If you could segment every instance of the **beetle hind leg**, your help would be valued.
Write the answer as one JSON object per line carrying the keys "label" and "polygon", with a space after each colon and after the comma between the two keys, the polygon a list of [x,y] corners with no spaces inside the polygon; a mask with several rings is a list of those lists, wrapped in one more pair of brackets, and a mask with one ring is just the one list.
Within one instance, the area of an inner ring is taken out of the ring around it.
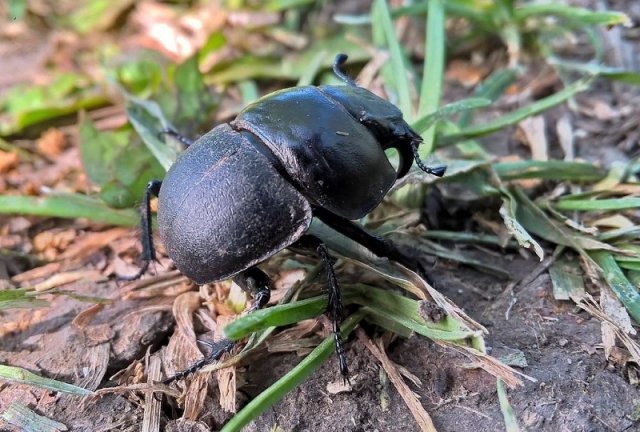
{"label": "beetle hind leg", "polygon": [[144,194],[140,212],[141,220],[141,241],[142,245],[141,266],[140,270],[136,274],[129,276],[118,276],[117,280],[128,281],[136,280],[146,273],[151,262],[155,261],[156,257],[152,233],[151,199],[153,195],[157,198],[163,181],[157,180],[151,180],[147,185]]}

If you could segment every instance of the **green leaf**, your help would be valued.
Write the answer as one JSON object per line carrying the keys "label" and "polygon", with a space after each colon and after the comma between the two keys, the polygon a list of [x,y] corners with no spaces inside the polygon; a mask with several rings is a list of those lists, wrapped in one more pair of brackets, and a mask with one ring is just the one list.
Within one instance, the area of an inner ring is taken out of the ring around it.
{"label": "green leaf", "polygon": [[130,131],[106,132],[98,131],[91,120],[86,116],[79,125],[80,145],[80,155],[84,167],[84,171],[92,182],[100,186],[108,182],[113,179],[113,163],[116,157],[126,146],[130,138]]}
{"label": "green leaf", "polygon": [[129,120],[144,143],[165,170],[169,169],[177,157],[178,151],[177,147],[168,145],[159,139],[159,131],[170,126],[169,122],[164,115],[159,105],[155,102],[141,99],[130,96],[128,98],[127,113]]}
{"label": "green leaf", "polygon": [[1,415],[0,413],[0,418],[4,419],[8,423],[25,431],[32,432],[50,432],[67,431],[68,429],[65,425],[61,423],[37,414],[19,402],[13,401]]}
{"label": "green leaf", "polygon": [[[213,96],[209,89],[205,84],[198,66],[197,56],[192,56],[176,68],[174,82],[175,91],[174,95],[175,101],[175,110],[170,112],[170,117],[173,119],[174,123],[182,126],[187,125],[199,125],[209,118],[214,109],[217,108],[217,100]],[[164,108],[166,104],[161,104]],[[193,129],[193,127],[187,129]]]}
{"label": "green leaf", "polygon": [[0,135],[9,135],[19,132],[28,127],[76,112],[82,109],[89,109],[104,105],[109,102],[102,91],[89,83],[86,77],[78,74],[66,73],[57,76],[52,83],[46,86],[15,86],[0,99],[0,109],[7,111],[7,116],[0,120]]}
{"label": "green leaf", "polygon": [[111,132],[102,132],[97,130],[89,119],[85,119],[80,126],[80,135],[81,139],[80,148],[81,155],[87,174],[92,181],[101,187],[100,197],[111,207],[118,208],[125,208],[130,207],[142,198],[148,180],[163,178],[165,172],[158,162],[145,146],[137,139],[132,139],[130,130]]}
{"label": "green leaf", "polygon": [[136,2],[133,0],[90,0],[78,3],[79,7],[73,11],[70,15],[66,16],[63,22],[70,26],[79,33],[85,33],[103,31],[108,29],[114,25],[116,20],[124,11],[132,6]]}

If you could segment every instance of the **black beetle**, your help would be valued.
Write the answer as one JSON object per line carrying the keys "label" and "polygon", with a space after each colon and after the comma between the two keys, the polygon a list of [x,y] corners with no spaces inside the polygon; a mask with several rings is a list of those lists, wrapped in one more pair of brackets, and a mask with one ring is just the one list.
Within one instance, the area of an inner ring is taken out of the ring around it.
{"label": "black beetle", "polygon": [[[446,166],[426,167],[419,158],[417,150],[422,139],[403,119],[401,111],[391,103],[356,85],[341,69],[348,56],[339,53],[334,62],[334,71],[347,85],[306,86],[286,89],[267,95],[247,107],[230,123],[220,125],[193,142],[174,131],[166,131],[181,140],[187,148],[176,160],[163,181],[154,180],[148,184],[142,206],[143,265],[137,274],[124,279],[135,279],[145,273],[155,254],[151,232],[150,198],[158,195],[158,228],[167,252],[181,272],[199,284],[231,278],[254,297],[253,310],[263,306],[269,301],[271,281],[256,265],[287,247],[314,249],[323,260],[328,280],[328,314],[332,322],[341,374],[347,379],[348,374],[339,328],[341,304],[339,291],[329,252],[321,239],[305,234],[314,215],[332,228],[363,245],[376,254],[415,268],[415,261],[389,240],[372,235],[350,220],[362,218],[378,205],[397,179],[406,175],[414,160],[423,171],[439,176],[444,174]],[[234,345],[228,340],[212,347],[209,355],[189,369],[164,381],[177,379],[215,359]],[[396,171],[384,152],[390,147],[398,150],[400,162]]]}

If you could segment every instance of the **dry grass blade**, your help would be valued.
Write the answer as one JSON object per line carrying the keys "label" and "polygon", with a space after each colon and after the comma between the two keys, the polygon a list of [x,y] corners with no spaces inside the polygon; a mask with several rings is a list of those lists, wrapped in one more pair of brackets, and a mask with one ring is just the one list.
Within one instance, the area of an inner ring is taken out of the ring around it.
{"label": "dry grass blade", "polygon": [[0,416],[0,418],[5,420],[8,423],[22,430],[32,432],[56,432],[67,431],[68,429],[66,425],[35,413],[27,407],[19,403],[14,401],[9,406]]}
{"label": "dry grass blade", "polygon": [[390,380],[394,385],[412,414],[422,432],[435,432],[437,431],[429,414],[422,406],[417,397],[404,381],[399,370],[388,357],[383,349],[373,343],[361,328],[357,328],[356,333],[357,337],[382,365]]}
{"label": "dry grass blade", "polygon": [[627,331],[623,328],[606,313],[596,301],[596,300],[588,294],[585,297],[576,301],[577,306],[586,311],[604,323],[607,323],[613,330],[618,338],[628,350],[633,360],[636,364],[640,364],[640,345],[631,337]]}
{"label": "dry grass blade", "polygon": [[[156,432],[160,430],[160,424],[161,400],[155,397],[155,393],[145,393],[144,414],[141,432]],[[147,371],[148,380],[149,384],[153,384],[161,379],[161,361],[159,357],[155,355],[152,355],[149,360]]]}
{"label": "dry grass blade", "polygon": [[501,380],[510,388],[515,388],[523,383],[517,376],[522,377],[532,382],[537,382],[536,379],[516,370],[497,359],[476,349],[443,341],[433,341],[443,346],[451,348],[465,355],[472,360],[477,362],[477,366]]}

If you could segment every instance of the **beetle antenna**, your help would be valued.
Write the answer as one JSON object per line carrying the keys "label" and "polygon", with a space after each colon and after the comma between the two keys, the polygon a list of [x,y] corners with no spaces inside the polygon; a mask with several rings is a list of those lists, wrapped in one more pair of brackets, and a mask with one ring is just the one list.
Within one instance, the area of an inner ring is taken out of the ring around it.
{"label": "beetle antenna", "polygon": [[412,141],[411,146],[413,151],[413,155],[416,163],[419,168],[426,173],[434,175],[438,177],[442,177],[445,174],[447,167],[446,165],[438,165],[431,167],[424,164],[420,158],[418,150],[419,141]]}
{"label": "beetle antenna", "polygon": [[348,58],[348,54],[340,53],[336,55],[333,65],[333,70],[335,74],[347,84],[353,86],[357,86],[354,80],[347,75],[341,68],[346,62]]}

